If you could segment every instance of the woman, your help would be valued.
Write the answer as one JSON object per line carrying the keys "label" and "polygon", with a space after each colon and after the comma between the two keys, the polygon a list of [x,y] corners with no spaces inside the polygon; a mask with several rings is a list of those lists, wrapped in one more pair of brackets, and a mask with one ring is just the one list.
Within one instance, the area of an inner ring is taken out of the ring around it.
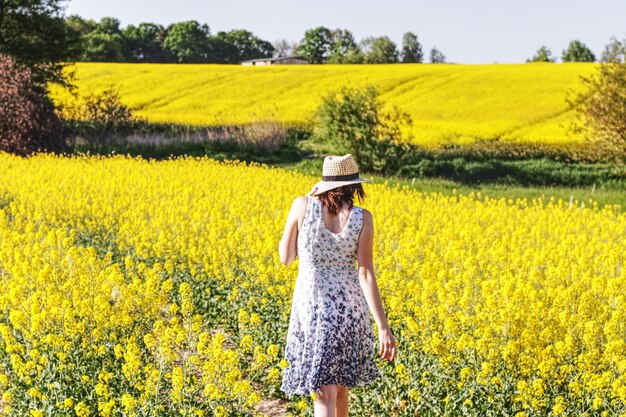
{"label": "woman", "polygon": [[285,358],[290,364],[284,371],[281,389],[290,397],[295,394],[306,395],[315,392],[314,412],[316,417],[348,417],[348,389],[369,384],[381,375],[374,362],[374,334],[370,316],[371,309],[379,330],[379,354],[383,359],[393,361],[396,355],[396,341],[390,330],[381,300],[373,268],[373,217],[368,210],[353,205],[354,195],[358,196],[360,203],[365,196],[361,183],[373,181],[359,177],[357,165],[351,154],[341,156],[326,156],[323,166],[323,180],[317,183],[307,195],[295,199],[288,215],[284,232],[278,248],[282,264],[289,265],[298,255],[299,269],[294,291],[290,320],[285,350]]}

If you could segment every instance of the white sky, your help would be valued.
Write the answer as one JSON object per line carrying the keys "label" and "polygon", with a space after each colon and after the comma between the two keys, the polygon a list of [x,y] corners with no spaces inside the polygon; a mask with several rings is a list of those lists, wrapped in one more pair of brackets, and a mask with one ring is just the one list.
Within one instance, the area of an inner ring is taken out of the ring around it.
{"label": "white sky", "polygon": [[426,55],[433,45],[444,53],[448,62],[467,63],[505,63],[526,62],[542,44],[551,49],[553,56],[558,58],[571,40],[578,39],[587,45],[598,58],[612,35],[620,39],[626,38],[626,0],[451,0],[415,1],[387,0],[383,1],[361,0],[312,0],[304,2],[291,0],[221,0],[175,0],[68,0],[65,15],[74,14],[98,20],[106,15],[118,18],[123,26],[145,22],[159,23],[163,25],[189,20],[208,24],[213,34],[221,30],[246,29],[263,39],[272,42],[278,39],[299,41],[306,30],[318,26],[347,29],[353,33],[357,41],[365,37],[388,35],[400,48],[403,32],[410,31],[416,33]]}

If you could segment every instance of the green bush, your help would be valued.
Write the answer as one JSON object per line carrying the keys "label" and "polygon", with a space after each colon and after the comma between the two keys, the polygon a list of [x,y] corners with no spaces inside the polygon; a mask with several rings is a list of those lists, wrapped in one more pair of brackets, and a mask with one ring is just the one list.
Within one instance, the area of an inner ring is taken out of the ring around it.
{"label": "green bush", "polygon": [[616,152],[622,159],[615,162],[623,163],[626,152],[626,62],[606,62],[599,65],[596,72],[588,77],[580,76],[586,89],[576,92],[573,96],[568,98],[569,106],[577,111],[578,120],[571,127],[572,131],[584,134],[588,142],[601,149]]}
{"label": "green bush", "polygon": [[322,103],[318,108],[315,115],[314,129],[312,139],[318,142],[332,145],[337,153],[350,153],[354,156],[362,170],[385,173],[398,168],[401,156],[410,148],[403,139],[401,135],[401,127],[412,124],[408,114],[404,113],[394,106],[390,112],[383,112],[376,88],[370,85],[365,87],[345,87],[332,91],[322,98]]}
{"label": "green bush", "polygon": [[75,142],[80,138],[91,147],[98,148],[114,145],[119,145],[125,137],[133,132],[140,131],[144,128],[145,122],[133,115],[131,109],[121,102],[120,95],[113,87],[110,87],[98,93],[90,93],[84,96],[76,95],[74,100],[59,107],[58,112],[71,133]]}
{"label": "green bush", "polygon": [[560,146],[541,144],[501,142],[497,139],[480,140],[468,145],[451,144],[432,149],[410,143],[411,137],[402,137],[401,128],[412,123],[410,117],[395,107],[390,112],[383,112],[375,87],[368,86],[363,88],[344,87],[325,96],[315,115],[312,140],[327,145],[336,153],[351,153],[356,159],[362,171],[391,176],[445,178],[468,184],[494,183],[533,186],[562,185],[573,186],[587,186],[595,184],[615,183],[622,184],[626,179],[624,169],[606,164],[619,158],[620,152],[616,152],[615,148],[593,147],[583,144],[568,144]]}

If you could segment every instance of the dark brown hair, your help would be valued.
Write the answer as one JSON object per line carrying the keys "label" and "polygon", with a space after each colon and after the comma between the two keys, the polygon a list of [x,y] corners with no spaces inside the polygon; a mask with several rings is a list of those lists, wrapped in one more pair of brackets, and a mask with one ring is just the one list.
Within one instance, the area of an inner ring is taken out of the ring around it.
{"label": "dark brown hair", "polygon": [[336,215],[345,201],[351,208],[354,203],[354,196],[356,195],[360,204],[361,204],[366,195],[361,183],[356,183],[354,184],[350,184],[329,190],[319,194],[317,196],[324,206],[326,206],[331,214]]}

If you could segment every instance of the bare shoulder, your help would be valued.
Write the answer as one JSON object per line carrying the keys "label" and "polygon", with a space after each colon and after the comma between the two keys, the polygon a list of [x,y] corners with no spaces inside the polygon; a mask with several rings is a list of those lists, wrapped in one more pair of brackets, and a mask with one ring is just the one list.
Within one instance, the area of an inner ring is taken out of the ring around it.
{"label": "bare shoulder", "polygon": [[299,227],[303,222],[308,202],[308,196],[304,195],[305,196],[299,196],[295,198],[292,204],[291,210],[297,219]]}
{"label": "bare shoulder", "polygon": [[305,195],[301,195],[301,196],[296,197],[293,201],[294,206],[306,206],[306,204],[309,198]]}
{"label": "bare shoulder", "polygon": [[305,196],[299,196],[295,198],[292,204],[292,205],[294,209],[298,209],[298,211],[306,209],[306,208],[308,201],[308,196],[304,195]]}
{"label": "bare shoulder", "polygon": [[373,223],[373,216],[371,212],[369,210],[362,208],[362,211],[363,215],[362,215],[364,224],[365,223]]}

